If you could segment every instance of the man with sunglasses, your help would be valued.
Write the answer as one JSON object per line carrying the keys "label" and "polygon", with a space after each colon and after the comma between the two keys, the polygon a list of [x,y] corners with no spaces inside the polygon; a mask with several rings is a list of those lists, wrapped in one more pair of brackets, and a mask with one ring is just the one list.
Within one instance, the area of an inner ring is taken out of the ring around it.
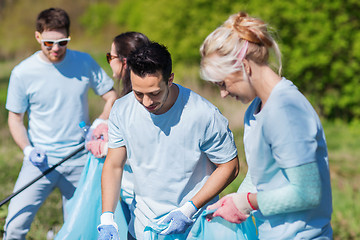
{"label": "man with sunglasses", "polygon": [[[15,187],[14,192],[39,175],[45,170],[54,165],[84,144],[83,134],[79,126],[80,121],[89,122],[87,93],[90,87],[105,101],[103,110],[99,117],[94,121],[93,125],[108,118],[113,103],[117,97],[113,87],[113,81],[88,54],[67,49],[70,38],[69,32],[70,20],[66,12],[58,8],[51,8],[43,11],[39,14],[36,23],[35,37],[40,45],[41,49],[15,67],[11,74],[8,91],[6,107],[9,111],[8,123],[10,131],[16,143],[24,152],[23,165],[18,177]],[[72,196],[87,158],[86,152],[82,151],[59,166],[53,171],[30,186],[12,199],[9,205],[8,214],[4,228],[4,239],[24,239],[37,211],[53,189],[58,188],[62,194],[63,206]],[[24,123],[24,116],[27,111],[28,117],[28,127]],[[64,220],[67,214],[64,210]]]}

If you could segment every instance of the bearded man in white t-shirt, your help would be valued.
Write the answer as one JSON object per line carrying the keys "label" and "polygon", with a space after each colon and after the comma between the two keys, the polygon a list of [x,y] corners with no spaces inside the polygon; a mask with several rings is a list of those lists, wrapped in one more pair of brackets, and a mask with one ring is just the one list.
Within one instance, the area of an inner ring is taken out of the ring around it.
{"label": "bearded man in white t-shirt", "polygon": [[[88,54],[67,49],[70,38],[70,20],[68,15],[64,10],[57,8],[49,8],[39,14],[36,23],[35,37],[42,49],[23,61],[14,68],[10,77],[6,106],[9,111],[8,123],[11,134],[17,145],[23,150],[24,156],[23,165],[14,188],[14,192],[22,187],[48,169],[84,145],[83,133],[79,127],[79,123],[83,121],[89,124],[88,104],[87,95],[90,88],[105,101],[104,109],[93,125],[108,118],[112,105],[117,97],[113,87],[113,81]],[[55,188],[59,188],[62,195],[63,205],[72,197],[87,157],[85,150],[80,152],[59,166],[53,171],[40,179],[13,198],[9,205],[8,214],[4,228],[5,232],[4,239],[24,239],[38,210],[47,197]],[[26,112],[28,116],[28,127],[24,123],[24,116]],[[63,216],[66,218],[66,211]]]}

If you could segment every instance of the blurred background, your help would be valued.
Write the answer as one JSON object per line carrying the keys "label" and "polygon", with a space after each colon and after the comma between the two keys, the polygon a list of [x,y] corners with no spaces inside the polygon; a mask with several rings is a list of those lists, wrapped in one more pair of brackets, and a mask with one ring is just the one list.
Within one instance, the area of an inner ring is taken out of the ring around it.
{"label": "blurred background", "polygon": [[[105,53],[109,52],[112,40],[117,35],[126,31],[138,31],[144,33],[151,39],[166,45],[171,53],[174,61],[175,82],[190,88],[215,104],[229,120],[238,148],[242,168],[239,176],[221,195],[236,191],[245,175],[247,168],[244,157],[242,140],[243,126],[243,116],[246,106],[232,99],[220,99],[217,88],[199,78],[199,48],[206,36],[227,19],[229,15],[241,11],[247,11],[249,15],[261,18],[271,26],[279,43],[283,56],[283,75],[297,85],[302,93],[309,99],[320,116],[325,130],[328,144],[333,196],[333,209],[332,224],[334,231],[334,239],[360,239],[360,205],[360,161],[360,66],[360,0],[275,0],[271,1],[259,0],[245,1],[231,0],[51,0],[0,0],[0,171],[0,200],[11,194],[22,162],[23,155],[12,139],[7,124],[7,112],[5,106],[9,76],[13,67],[40,48],[34,37],[36,17],[40,11],[50,7],[61,7],[67,11],[71,19],[71,41],[68,48],[87,52],[92,55],[111,77],[111,70],[106,62]],[[62,212],[59,192],[55,191],[41,208],[28,235],[28,239],[46,239],[46,234],[50,228],[55,234],[62,226]],[[89,97],[91,118],[94,119],[100,111],[102,104],[91,91]],[[0,231],[3,231],[3,226],[7,212],[7,204],[0,208]]]}

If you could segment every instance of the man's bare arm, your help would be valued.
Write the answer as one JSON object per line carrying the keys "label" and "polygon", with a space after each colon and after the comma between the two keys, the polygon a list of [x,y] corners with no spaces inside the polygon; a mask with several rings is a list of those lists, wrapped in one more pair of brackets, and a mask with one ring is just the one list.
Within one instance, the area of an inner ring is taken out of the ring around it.
{"label": "man's bare arm", "polygon": [[226,163],[222,164],[217,164],[217,169],[213,172],[204,185],[200,190],[192,199],[192,201],[197,208],[201,208],[203,206],[222,191],[224,189],[235,179],[238,174],[239,170],[239,161],[237,156],[234,159]]}
{"label": "man's bare arm", "polygon": [[109,148],[107,156],[105,160],[102,172],[101,182],[102,196],[102,211],[105,212],[109,211],[114,212],[116,208],[117,203],[119,199],[120,195],[121,182],[123,169],[127,158],[126,153],[126,147],[121,147],[119,148]]}
{"label": "man's bare arm", "polygon": [[8,124],[10,132],[16,144],[23,150],[26,146],[30,145],[30,142],[28,138],[27,131],[27,130],[24,124],[24,113],[16,113],[9,111],[8,120]]}

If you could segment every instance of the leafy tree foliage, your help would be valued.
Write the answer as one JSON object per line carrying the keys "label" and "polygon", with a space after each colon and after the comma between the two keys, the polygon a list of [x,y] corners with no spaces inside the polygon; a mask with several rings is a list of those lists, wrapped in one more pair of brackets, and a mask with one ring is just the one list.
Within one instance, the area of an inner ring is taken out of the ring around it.
{"label": "leafy tree foliage", "polygon": [[359,43],[357,39],[360,33],[360,2],[351,0],[345,1],[324,1],[318,0],[308,1],[298,0],[290,2],[278,1],[272,1],[271,9],[259,9],[255,6],[260,4],[264,1],[256,0],[249,5],[249,11],[254,12],[275,26],[280,36],[284,62],[285,76],[294,81],[305,94],[309,95],[315,104],[320,107],[321,113],[329,118],[339,118],[347,120],[360,117],[360,92]]}
{"label": "leafy tree foliage", "polygon": [[199,47],[206,36],[224,21],[228,16],[241,10],[258,17],[269,23],[276,31],[283,55],[284,76],[295,82],[298,87],[305,93],[318,108],[321,114],[331,119],[338,118],[349,120],[360,117],[360,70],[359,66],[360,50],[360,44],[358,40],[360,35],[360,2],[356,0],[315,0],[311,1],[303,0],[286,1],[282,0],[265,1],[261,0],[254,0],[245,2],[226,0],[186,0],[178,1],[156,0],[121,0],[114,9],[113,21],[132,30],[140,31],[146,34],[152,39],[164,43],[168,47],[176,61],[185,62],[189,64],[198,63],[199,59]]}
{"label": "leafy tree foliage", "polygon": [[244,1],[222,0],[179,0],[175,1],[163,0],[94,0],[90,1],[80,0],[76,1],[68,0],[47,1],[43,0],[29,1],[23,0],[9,1],[2,5],[0,20],[0,33],[3,37],[0,41],[0,61],[16,57],[26,57],[39,48],[37,42],[32,38],[36,16],[39,11],[51,6],[57,6],[62,7],[69,12],[72,20],[71,32],[72,37],[71,46],[84,51],[92,50],[102,52],[109,47],[109,41],[117,34],[124,31],[141,31],[152,39],[166,45],[172,54],[175,64],[180,63],[187,65],[198,65],[200,59],[199,48],[206,36],[227,19],[229,15],[241,11],[246,11],[252,16],[257,16],[270,24],[277,34],[279,43],[283,54],[283,75],[294,82],[309,99],[321,114],[330,119],[340,118],[346,120],[360,119],[360,40],[360,0],[276,0],[270,1],[260,0]]}
{"label": "leafy tree foliage", "polygon": [[140,0],[122,0],[117,7],[114,20],[119,24],[126,25],[129,29],[143,32],[152,39],[167,45],[172,54],[175,61],[185,61],[189,64],[194,63],[198,63],[199,57],[199,48],[202,42],[207,35],[227,18],[229,14],[234,12],[233,7],[240,4],[234,4],[233,1],[227,0],[210,1],[208,0],[186,0],[178,1],[158,0],[154,1]]}
{"label": "leafy tree foliage", "polygon": [[85,27],[87,32],[93,34],[100,31],[105,25],[109,23],[110,17],[111,12],[112,14],[111,5],[109,4],[104,2],[100,2],[100,3],[91,4],[87,9],[87,11],[82,15],[80,19],[80,23]]}

